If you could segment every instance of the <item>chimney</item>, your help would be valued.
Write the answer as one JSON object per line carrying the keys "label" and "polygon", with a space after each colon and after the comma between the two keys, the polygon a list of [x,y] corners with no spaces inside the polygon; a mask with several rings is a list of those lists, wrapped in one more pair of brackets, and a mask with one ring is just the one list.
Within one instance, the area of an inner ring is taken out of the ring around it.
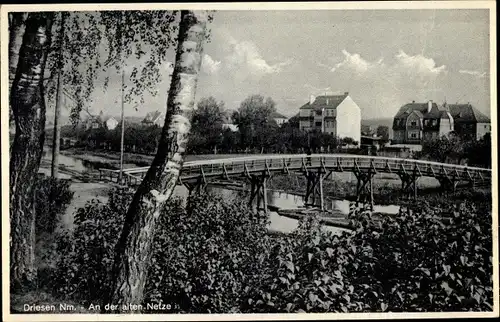
{"label": "chimney", "polygon": [[432,108],[433,102],[432,100],[429,100],[428,104],[427,113],[431,113],[430,112]]}
{"label": "chimney", "polygon": [[310,98],[309,103],[312,104],[313,104],[315,100],[315,96],[314,95],[310,95]]}
{"label": "chimney", "polygon": [[413,100],[412,103],[415,103],[415,100]]}
{"label": "chimney", "polygon": [[344,95],[347,96],[349,95],[349,92],[344,92]]}

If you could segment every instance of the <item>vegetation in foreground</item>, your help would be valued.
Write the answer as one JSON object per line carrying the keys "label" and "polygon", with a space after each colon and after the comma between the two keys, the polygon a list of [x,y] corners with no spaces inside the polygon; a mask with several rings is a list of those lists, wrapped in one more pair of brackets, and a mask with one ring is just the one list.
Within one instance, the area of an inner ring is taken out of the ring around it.
{"label": "vegetation in foreground", "polygon": [[[459,204],[435,200],[419,203],[409,208],[404,208],[397,217],[386,217],[376,224],[370,220],[370,214],[361,208],[351,208],[350,219],[357,230],[337,236],[321,229],[317,218],[311,217],[303,220],[297,230],[288,235],[269,235],[267,231],[267,218],[261,214],[255,214],[241,200],[223,200],[219,195],[192,196],[185,205],[178,199],[173,200],[162,210],[146,287],[143,312],[152,313],[305,312],[463,311],[492,311],[492,240],[490,203],[465,201]],[[123,224],[124,216],[133,193],[112,192],[108,203],[93,201],[77,211],[75,219],[75,231],[58,235],[56,252],[59,256],[54,270],[45,272],[45,286],[58,298],[86,305],[101,303],[110,286],[110,276],[116,238]],[[147,310],[147,303],[171,303],[170,312]]]}

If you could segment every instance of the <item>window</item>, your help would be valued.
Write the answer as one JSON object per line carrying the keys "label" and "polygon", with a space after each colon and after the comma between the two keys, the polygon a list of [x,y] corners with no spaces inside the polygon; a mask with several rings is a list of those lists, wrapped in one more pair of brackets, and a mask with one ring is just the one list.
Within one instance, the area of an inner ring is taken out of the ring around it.
{"label": "window", "polygon": [[321,127],[322,126],[322,122],[319,121],[315,123],[316,127]]}
{"label": "window", "polygon": [[323,111],[320,110],[316,111],[316,115],[319,116],[323,115],[322,114],[322,112]]}
{"label": "window", "polygon": [[411,138],[417,138],[417,137],[416,133],[411,133]]}
{"label": "window", "polygon": [[417,122],[416,121],[412,121],[411,124],[411,126],[416,126],[417,124]]}
{"label": "window", "polygon": [[427,126],[429,122],[429,120],[424,120],[424,125]]}
{"label": "window", "polygon": [[432,126],[436,126],[437,124],[437,120],[433,119],[435,120],[432,120]]}

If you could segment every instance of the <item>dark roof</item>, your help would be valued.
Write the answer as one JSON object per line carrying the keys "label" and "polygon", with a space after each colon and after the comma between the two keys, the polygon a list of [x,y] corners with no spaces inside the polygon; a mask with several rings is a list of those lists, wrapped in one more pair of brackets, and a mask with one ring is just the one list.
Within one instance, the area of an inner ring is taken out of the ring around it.
{"label": "dark roof", "polygon": [[316,97],[313,103],[314,104],[307,103],[303,105],[300,109],[308,109],[312,108],[316,110],[319,109],[328,108],[332,108],[334,109],[338,107],[344,100],[348,95],[348,93],[345,93],[341,95],[328,95],[320,96]]}
{"label": "dark roof", "polygon": [[471,122],[486,123],[490,123],[490,118],[489,118],[469,104],[450,104],[446,106],[449,109],[450,113],[454,119],[455,122]]}
{"label": "dark roof", "polygon": [[273,112],[271,115],[271,116],[273,119],[276,118],[281,118],[288,119],[288,117],[287,117],[282,114],[278,112]]}
{"label": "dark roof", "polygon": [[151,123],[156,121],[162,114],[162,112],[158,111],[158,110],[153,112],[147,113],[147,114],[143,121],[143,122],[147,123],[151,122]]}
{"label": "dark roof", "polygon": [[409,115],[414,111],[417,111],[419,115],[424,118],[440,118],[443,114],[444,110],[439,109],[438,105],[433,102],[430,112],[427,112],[428,107],[428,103],[416,103],[408,103],[401,107],[395,117],[396,118],[405,118]]}

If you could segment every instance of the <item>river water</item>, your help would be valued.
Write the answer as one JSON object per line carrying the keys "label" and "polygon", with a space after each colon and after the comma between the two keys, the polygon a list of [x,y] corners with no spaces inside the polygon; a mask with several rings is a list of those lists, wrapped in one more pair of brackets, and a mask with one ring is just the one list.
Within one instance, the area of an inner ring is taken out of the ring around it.
{"label": "river water", "polygon": [[[304,198],[300,196],[278,191],[268,191],[267,197],[268,199],[268,204],[286,210],[304,208]],[[274,211],[269,211],[270,221],[269,230],[286,233],[293,231],[298,227],[298,220],[283,216]],[[85,162],[74,157],[65,155],[60,155],[59,160],[61,167],[79,172],[85,172],[93,170],[90,162]],[[326,199],[325,204],[325,208],[335,214],[343,217],[349,213],[350,202],[347,200],[332,200]],[[219,194],[228,199],[233,199],[241,193],[233,190],[225,189],[218,187],[210,187],[209,191]],[[374,211],[389,214],[397,214],[399,210],[399,206],[391,205],[386,206],[374,205]],[[183,186],[179,186],[174,190],[174,195],[185,199],[188,195],[188,190]],[[347,229],[337,227],[323,226],[323,229],[339,234]],[[78,198],[88,199],[92,197],[92,191],[88,191],[89,196],[74,196]],[[44,159],[45,163],[50,162],[50,154],[45,154]],[[79,189],[78,183],[75,182],[72,186],[73,189]],[[41,169],[41,172],[46,172],[47,169]],[[102,190],[98,193],[102,196]],[[76,203],[81,204],[76,199]]]}

